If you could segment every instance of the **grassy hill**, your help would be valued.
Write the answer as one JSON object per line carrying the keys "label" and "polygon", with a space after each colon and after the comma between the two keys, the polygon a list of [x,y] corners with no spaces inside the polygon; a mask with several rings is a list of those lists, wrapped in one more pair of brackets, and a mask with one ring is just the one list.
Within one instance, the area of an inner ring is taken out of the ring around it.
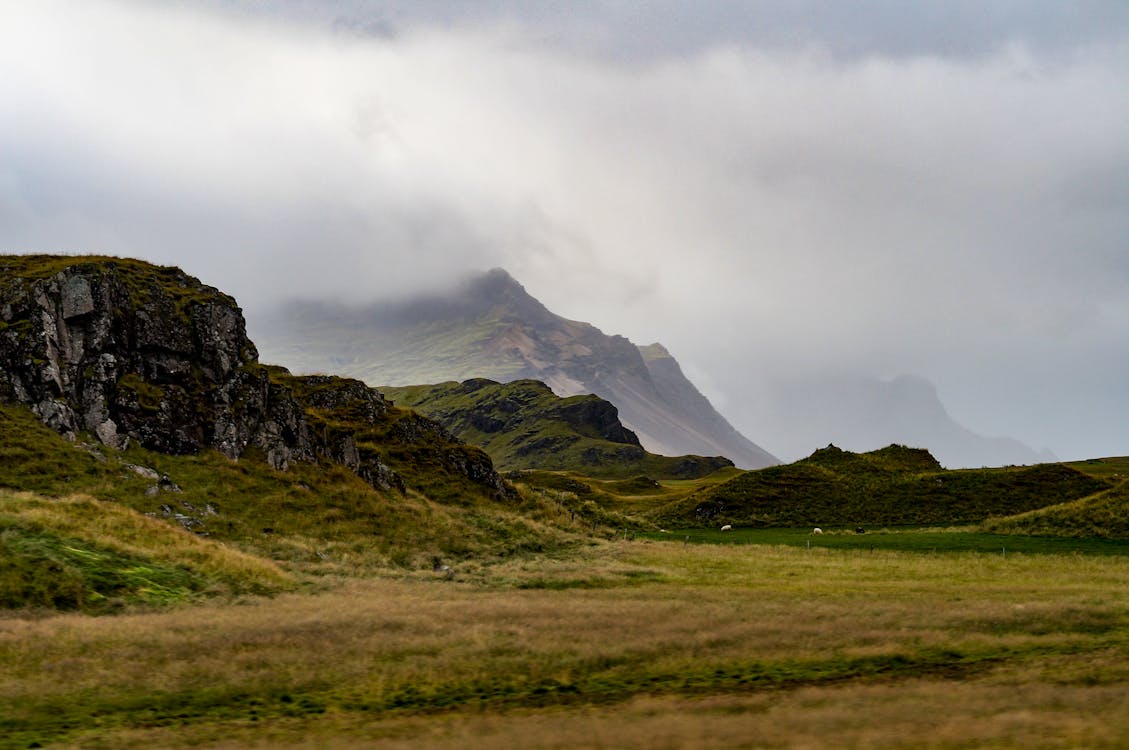
{"label": "grassy hill", "polygon": [[895,446],[859,455],[830,446],[796,463],[744,473],[725,483],[703,489],[654,513],[656,521],[669,526],[701,527],[725,524],[760,527],[817,525],[896,524],[947,524],[979,522],[993,516],[1007,516],[1081,498],[1110,488],[1107,482],[1063,464],[972,470],[944,471],[927,451]]}
{"label": "grassy hill", "polygon": [[[98,611],[122,604],[162,604],[210,596],[276,592],[326,576],[429,570],[436,558],[453,565],[473,559],[479,564],[525,553],[559,550],[580,544],[592,534],[588,516],[570,517],[569,509],[534,494],[513,492],[508,499],[496,499],[478,485],[433,470],[426,449],[420,455],[388,449],[385,460],[407,481],[406,491],[379,490],[337,461],[292,462],[287,471],[274,470],[255,450],[234,461],[214,451],[172,457],[133,446],[121,452],[81,438],[73,444],[45,426],[25,407],[0,404],[0,608],[32,606]],[[415,418],[409,410],[396,410],[388,432],[410,429]],[[429,483],[416,481],[430,473]]]}
{"label": "grassy hill", "polygon": [[644,451],[635,435],[623,426],[613,405],[593,395],[558,398],[546,384],[528,379],[503,384],[482,378],[467,381],[404,387],[380,387],[381,392],[396,403],[407,405],[435,419],[461,439],[486,451],[500,470],[529,469],[576,471],[590,476],[625,478],[642,475],[658,478],[697,478],[733,464],[722,457],[678,456],[661,456]]}
{"label": "grassy hill", "polygon": [[984,524],[986,529],[997,533],[1068,537],[1084,537],[1129,538],[1129,483],[1123,482],[1116,487],[1088,497],[999,519],[991,519]]}
{"label": "grassy hill", "polygon": [[1112,484],[1108,490],[1086,497],[1006,517],[990,519],[984,524],[985,529],[997,533],[1082,538],[1129,539],[1129,456],[1073,462],[1070,467]]}

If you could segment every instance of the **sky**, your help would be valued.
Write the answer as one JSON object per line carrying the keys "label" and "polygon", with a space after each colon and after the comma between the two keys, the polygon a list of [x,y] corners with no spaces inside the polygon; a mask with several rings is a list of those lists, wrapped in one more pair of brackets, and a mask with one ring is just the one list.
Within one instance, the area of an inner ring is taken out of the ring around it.
{"label": "sky", "polygon": [[790,426],[772,405],[804,383],[910,375],[930,381],[954,419],[980,434],[1012,437],[1066,459],[1129,454],[1129,5],[1119,0],[1063,3],[1034,0],[612,2],[199,0],[0,0],[0,252],[97,252],[174,264],[238,297],[254,329],[255,313],[286,299],[327,297],[361,303],[440,288],[471,272],[503,266],[553,311],[643,343],[661,341],[734,425],[769,450]]}

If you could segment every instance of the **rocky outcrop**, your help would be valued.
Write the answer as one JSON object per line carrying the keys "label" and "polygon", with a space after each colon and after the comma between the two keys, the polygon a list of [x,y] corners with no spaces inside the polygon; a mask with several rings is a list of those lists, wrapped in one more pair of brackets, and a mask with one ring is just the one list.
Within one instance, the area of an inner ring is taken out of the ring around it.
{"label": "rocky outcrop", "polygon": [[[3,260],[0,317],[5,329],[0,334],[0,397],[29,404],[46,423],[63,433],[90,431],[104,443],[122,448],[132,438],[151,450],[186,454],[211,445],[234,458],[259,435],[267,405],[259,374],[252,369],[258,354],[247,338],[241,312],[232,299],[173,268],[160,269],[126,261],[80,261],[58,268],[58,259],[34,256]],[[247,418],[256,410],[260,419]]]}
{"label": "rocky outcrop", "polygon": [[645,475],[662,478],[696,478],[733,465],[727,458],[690,455],[667,457],[646,452],[636,435],[621,423],[615,405],[594,395],[559,397],[544,383],[534,380],[519,380],[505,383],[479,378],[466,381],[383,389],[390,398],[430,416],[466,442],[482,447],[502,470],[542,469],[579,471],[591,476],[619,477]]}
{"label": "rocky outcrop", "polygon": [[[286,370],[259,365],[257,349],[247,336],[243,314],[233,298],[177,269],[117,258],[76,258],[53,256],[0,256],[0,400],[26,404],[49,426],[70,437],[87,431],[104,444],[123,449],[132,440],[153,451],[183,455],[211,447],[233,459],[256,447],[275,469],[286,469],[291,461],[312,461],[322,457],[343,463],[376,487],[405,489],[404,481],[371,445],[363,449],[355,433],[395,423],[381,394],[359,382],[325,376],[317,382],[293,378]],[[448,464],[464,468],[463,477],[498,494],[507,489],[481,452],[466,448],[435,423],[415,428],[431,451],[449,451]],[[329,412],[347,415],[332,431],[313,415]],[[397,451],[410,456],[410,439],[387,435]]]}

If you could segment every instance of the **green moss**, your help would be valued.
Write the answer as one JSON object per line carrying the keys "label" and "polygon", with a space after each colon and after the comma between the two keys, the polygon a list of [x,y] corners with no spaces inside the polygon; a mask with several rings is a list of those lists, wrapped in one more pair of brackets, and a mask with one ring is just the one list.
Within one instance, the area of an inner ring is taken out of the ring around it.
{"label": "green moss", "polygon": [[129,373],[118,380],[117,387],[121,390],[128,391],[136,396],[139,406],[146,411],[154,412],[159,410],[164,396],[164,391],[160,386],[146,382],[138,374]]}

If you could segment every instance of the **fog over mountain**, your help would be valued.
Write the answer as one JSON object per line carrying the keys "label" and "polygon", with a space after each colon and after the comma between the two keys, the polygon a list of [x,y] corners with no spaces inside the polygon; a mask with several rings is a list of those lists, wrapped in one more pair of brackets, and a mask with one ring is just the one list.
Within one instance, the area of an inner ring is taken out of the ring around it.
{"label": "fog over mountain", "polygon": [[893,383],[903,373],[929,381],[950,418],[979,436],[1008,436],[1066,459],[1129,453],[1129,84],[1129,6],[1122,2],[735,2],[474,2],[40,0],[0,4],[0,247],[6,252],[101,252],[174,264],[238,297],[250,319],[282,298],[332,299],[367,304],[442,288],[466,273],[504,266],[549,310],[643,342],[662,340],[692,380],[735,427],[784,460],[831,414],[847,439],[869,440],[875,421],[810,406],[830,383]]}
{"label": "fog over mountain", "polygon": [[608,334],[586,322],[566,320],[548,310],[503,269],[492,269],[438,294],[415,297],[398,304],[387,303],[358,308],[328,303],[283,302],[277,310],[261,315],[256,322],[256,342],[263,357],[299,372],[341,372],[379,387],[430,384],[486,378],[503,382],[531,379],[541,381],[560,397],[594,394],[614,404],[623,426],[633,431],[644,449],[662,455],[724,456],[741,468],[762,468],[780,461],[734,429],[684,375],[674,357],[659,342],[641,347],[621,336]]}

